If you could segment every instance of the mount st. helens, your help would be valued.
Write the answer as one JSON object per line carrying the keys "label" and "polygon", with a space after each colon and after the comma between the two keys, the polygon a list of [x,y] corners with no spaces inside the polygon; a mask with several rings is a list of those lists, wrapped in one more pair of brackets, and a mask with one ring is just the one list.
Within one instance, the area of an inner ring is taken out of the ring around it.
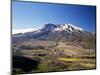
{"label": "mount st. helens", "polygon": [[62,41],[70,41],[71,42],[76,41],[81,42],[83,38],[87,37],[88,36],[92,36],[93,38],[93,34],[85,31],[81,28],[79,27],[74,26],[76,25],[68,24],[62,24],[58,25],[52,24],[46,24],[44,27],[38,30],[31,32],[22,33],[16,34],[12,36],[14,40],[13,41],[19,40],[30,39],[46,40],[55,41],[59,41],[57,42]]}
{"label": "mount st. helens", "polygon": [[[32,70],[29,71],[32,72],[44,72],[57,71],[72,70],[89,69],[94,69],[95,67],[95,33],[85,31],[85,29],[83,29],[74,25],[70,24],[60,24],[54,25],[56,24],[49,24],[51,23],[44,25],[43,27],[35,31],[28,32],[24,33],[14,34],[12,36],[12,44],[13,56],[16,57],[18,56],[19,59],[16,59],[14,63],[17,65],[18,65],[17,67],[13,67],[15,68],[23,70],[23,72],[25,72],[21,63],[19,62],[23,62],[23,61],[21,61],[19,56],[24,57],[25,57],[29,58],[33,60],[37,60],[41,63],[39,64],[38,65],[38,69]],[[20,63],[21,68],[19,66],[18,62],[19,63]],[[27,64],[28,62],[29,61],[25,61]],[[14,71],[16,71],[15,69]]]}
{"label": "mount st. helens", "polygon": [[23,33],[16,34],[12,35],[12,40],[13,38],[12,42],[15,44],[31,44],[35,46],[35,43],[37,47],[39,44],[40,48],[42,45],[42,47],[47,45],[48,46],[53,45],[51,46],[56,45],[58,45],[60,43],[72,45],[75,45],[83,47],[89,49],[95,49],[95,34],[90,32],[88,32],[79,27],[76,26],[71,24],[57,24],[59,25],[51,24],[47,24],[42,27],[42,28],[35,31]]}

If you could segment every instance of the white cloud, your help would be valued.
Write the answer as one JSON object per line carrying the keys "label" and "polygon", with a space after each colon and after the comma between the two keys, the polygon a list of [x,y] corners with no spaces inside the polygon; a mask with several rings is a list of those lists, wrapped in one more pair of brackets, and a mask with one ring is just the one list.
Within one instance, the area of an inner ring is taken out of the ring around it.
{"label": "white cloud", "polygon": [[14,29],[12,30],[12,34],[22,33],[29,32],[37,30],[37,29],[32,28],[28,28],[26,29]]}

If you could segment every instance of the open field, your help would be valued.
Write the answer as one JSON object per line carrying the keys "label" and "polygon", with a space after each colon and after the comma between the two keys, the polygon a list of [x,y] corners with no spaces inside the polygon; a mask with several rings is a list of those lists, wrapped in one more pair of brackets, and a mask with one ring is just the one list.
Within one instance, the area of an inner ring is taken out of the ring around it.
{"label": "open field", "polygon": [[[21,65],[21,67],[14,67],[14,71],[16,74],[23,73],[29,73],[34,72],[32,73],[43,72],[47,72],[62,71],[78,70],[80,70],[95,69],[96,67],[96,63],[95,50],[80,48],[82,47],[70,46],[66,45],[68,46],[61,45],[63,46],[59,45],[60,46],[56,46],[50,49],[49,46],[47,49],[47,47],[44,49],[29,49],[23,50],[25,49],[19,50],[15,50],[14,52],[14,56],[16,57],[20,57],[17,59],[14,58],[15,62],[14,61],[14,65],[18,64],[16,65]],[[29,67],[35,64],[34,63],[35,62],[36,62],[35,69],[34,66],[29,69],[27,72],[27,70],[23,70],[26,68],[25,67],[27,68],[29,65]],[[16,64],[19,62],[24,62],[22,61],[24,56],[25,60],[26,58],[30,60],[26,61],[24,60],[25,63],[24,64],[22,63]],[[33,64],[26,64],[30,62],[31,59],[33,63],[31,63]],[[19,60],[20,58],[21,56],[21,60]],[[24,69],[23,69],[23,65],[24,67]]]}
{"label": "open field", "polygon": [[66,71],[82,70],[95,69],[96,67],[96,55],[95,55],[96,53],[95,48],[85,48],[80,45],[81,44],[74,42],[76,43],[66,42],[60,42],[37,40],[26,40],[26,41],[15,43],[13,46],[13,72],[14,74],[29,73],[34,73],[45,72],[49,72]]}

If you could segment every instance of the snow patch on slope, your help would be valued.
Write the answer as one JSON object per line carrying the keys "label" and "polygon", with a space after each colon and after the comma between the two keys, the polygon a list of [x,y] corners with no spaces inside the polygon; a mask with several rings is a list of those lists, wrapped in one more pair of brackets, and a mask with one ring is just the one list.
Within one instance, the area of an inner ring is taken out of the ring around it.
{"label": "snow patch on slope", "polygon": [[83,31],[83,29],[72,24],[67,24],[78,30]]}

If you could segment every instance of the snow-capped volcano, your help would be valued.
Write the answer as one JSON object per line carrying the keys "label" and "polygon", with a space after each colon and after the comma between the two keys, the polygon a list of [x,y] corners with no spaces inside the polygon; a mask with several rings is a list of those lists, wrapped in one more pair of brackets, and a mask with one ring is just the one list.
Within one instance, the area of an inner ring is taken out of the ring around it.
{"label": "snow-capped volcano", "polygon": [[72,31],[76,30],[83,31],[83,29],[74,25],[70,24],[57,24],[57,25],[49,23],[50,24],[45,24],[42,28],[38,29],[31,28],[29,29],[30,28],[26,29],[21,29],[13,30],[13,34],[24,33],[22,34],[29,32],[33,32],[34,30],[36,34],[37,33],[43,31],[47,31],[45,32],[52,31],[58,31],[67,30]]}
{"label": "snow-capped volcano", "polygon": [[58,31],[67,30],[73,32],[77,30],[82,31],[83,31],[83,29],[74,25],[70,24],[56,24],[58,25],[52,24],[47,24],[40,30],[44,31],[42,30],[47,31]]}
{"label": "snow-capped volcano", "polygon": [[70,24],[54,24],[48,23],[50,24],[46,24],[41,28],[35,31],[28,32],[20,34],[20,37],[18,33],[16,36],[16,34],[12,36],[19,39],[21,38],[22,40],[23,38],[26,39],[33,38],[34,39],[49,40],[59,40],[57,39],[62,40],[60,39],[69,40],[81,40],[81,36],[82,36],[84,31],[83,30],[83,29],[74,25]]}

